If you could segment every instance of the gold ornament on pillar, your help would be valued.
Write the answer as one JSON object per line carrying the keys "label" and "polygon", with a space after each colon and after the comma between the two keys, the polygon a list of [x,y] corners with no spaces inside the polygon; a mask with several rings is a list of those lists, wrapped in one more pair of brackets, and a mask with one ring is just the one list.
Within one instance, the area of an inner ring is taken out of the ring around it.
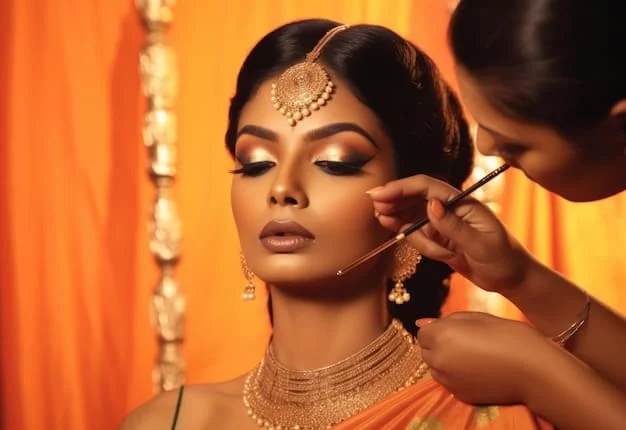
{"label": "gold ornament on pillar", "polygon": [[148,174],[155,187],[155,198],[149,223],[149,248],[155,259],[160,275],[152,294],[152,321],[157,337],[157,348],[156,361],[152,376],[154,393],[176,389],[185,383],[185,366],[180,347],[184,339],[186,302],[175,274],[175,270],[180,257],[181,224],[176,205],[170,194],[176,174],[176,160],[177,124],[174,106],[177,95],[178,78],[175,52],[166,41],[166,33],[172,22],[175,0],[136,0],[135,4],[145,31],[145,41],[139,55],[139,66],[143,93],[147,108],[144,114],[142,138],[148,153]]}

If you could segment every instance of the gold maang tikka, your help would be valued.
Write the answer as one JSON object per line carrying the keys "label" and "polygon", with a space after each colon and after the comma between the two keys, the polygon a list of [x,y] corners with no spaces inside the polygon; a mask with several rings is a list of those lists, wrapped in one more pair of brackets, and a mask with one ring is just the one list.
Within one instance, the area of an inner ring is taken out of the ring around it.
{"label": "gold maang tikka", "polygon": [[311,52],[307,54],[305,60],[286,69],[272,85],[271,98],[274,108],[287,117],[288,125],[295,126],[297,122],[310,115],[312,111],[317,110],[326,103],[330,98],[335,86],[325,69],[316,62],[322,49],[334,35],[348,28],[348,25],[341,25],[330,30],[325,34]]}
{"label": "gold maang tikka", "polygon": [[395,284],[388,296],[388,300],[399,305],[406,303],[410,300],[410,294],[404,286],[404,282],[412,276],[416,272],[417,268],[421,261],[422,257],[419,252],[405,241],[397,245],[394,250],[393,263],[393,268],[391,277]]}

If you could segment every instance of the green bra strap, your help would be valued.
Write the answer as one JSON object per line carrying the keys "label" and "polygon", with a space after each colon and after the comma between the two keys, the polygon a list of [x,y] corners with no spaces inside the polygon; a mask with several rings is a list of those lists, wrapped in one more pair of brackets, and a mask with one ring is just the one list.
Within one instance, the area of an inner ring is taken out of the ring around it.
{"label": "green bra strap", "polygon": [[179,392],[173,419],[171,430],[175,430],[177,423],[183,396],[184,389],[184,385],[182,385],[179,390]]}

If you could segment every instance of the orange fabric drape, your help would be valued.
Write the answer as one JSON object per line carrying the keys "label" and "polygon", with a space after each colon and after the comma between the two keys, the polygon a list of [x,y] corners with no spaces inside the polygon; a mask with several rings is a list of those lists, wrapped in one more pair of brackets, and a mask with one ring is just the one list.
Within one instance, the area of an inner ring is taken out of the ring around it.
{"label": "orange fabric drape", "polygon": [[[143,107],[137,70],[138,54],[144,37],[132,2],[125,0],[99,0],[54,2],[50,0],[5,0],[0,3],[0,159],[0,294],[0,426],[9,429],[113,429],[129,410],[151,397],[150,375],[155,351],[154,335],[149,322],[149,299],[157,274],[147,246],[146,223],[154,194],[145,172],[146,155],[139,136]],[[362,0],[343,1],[235,0],[217,6],[202,0],[187,0],[176,5],[171,41],[178,55],[181,82],[177,110],[179,117],[179,175],[175,191],[183,223],[183,258],[178,272],[188,303],[187,339],[184,349],[190,383],[230,378],[246,370],[260,356],[268,331],[263,299],[243,304],[239,298],[244,282],[238,268],[238,245],[229,207],[229,160],[223,145],[227,106],[241,61],[257,40],[273,27],[297,18],[322,16],[349,23],[368,22],[388,26],[422,46],[441,65],[444,75],[451,79],[451,60],[445,46],[446,2]],[[565,273],[596,287],[589,290],[624,312],[626,299],[620,289],[625,277],[617,262],[626,245],[609,227],[623,222],[624,200],[586,205],[576,220],[569,219],[570,207],[545,205],[507,212],[507,220],[519,233],[536,232],[537,219],[567,215],[567,222],[549,224],[550,241],[539,232],[531,247],[556,251]],[[520,180],[509,184],[520,196],[537,192],[535,187]],[[604,215],[603,223],[583,222],[596,213]],[[505,203],[516,209],[520,200]]]}
{"label": "orange fabric drape", "polygon": [[146,182],[143,169],[145,155],[140,143],[140,106],[137,56],[142,34],[130,2],[101,0],[61,4],[51,1],[1,1],[0,5],[2,66],[0,125],[2,170],[0,216],[1,250],[1,355],[2,429],[71,429],[96,428],[120,419],[126,409],[131,370],[130,351],[137,338],[150,336],[142,331],[135,336],[132,330],[136,313],[147,319],[146,305],[137,301],[139,290],[148,290],[151,277],[140,274],[151,270],[151,261],[145,245]]}
{"label": "orange fabric drape", "polygon": [[488,430],[529,429],[540,430],[552,430],[553,426],[539,417],[535,416],[527,407],[522,405],[473,407],[457,399],[433,379],[428,379],[391,395],[333,428],[337,430],[393,430],[416,429],[444,429],[467,430],[481,429]]}

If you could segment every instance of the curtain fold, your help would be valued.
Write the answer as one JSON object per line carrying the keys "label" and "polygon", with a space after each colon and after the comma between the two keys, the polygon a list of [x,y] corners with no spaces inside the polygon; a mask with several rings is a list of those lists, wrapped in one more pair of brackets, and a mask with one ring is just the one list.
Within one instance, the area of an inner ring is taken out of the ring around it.
{"label": "curtain fold", "polygon": [[[114,429],[128,411],[151,397],[151,371],[156,349],[154,333],[150,325],[150,295],[158,276],[148,248],[147,220],[155,194],[146,174],[147,156],[140,139],[143,105],[138,76],[138,54],[144,37],[133,2],[102,0],[54,2],[50,0],[5,0],[0,3],[0,159],[0,427],[10,429]],[[239,248],[229,203],[230,161],[224,145],[228,100],[232,96],[238,67],[255,42],[272,28],[298,18],[324,17],[347,23],[373,23],[388,26],[419,45],[435,59],[445,77],[453,79],[451,58],[444,39],[449,12],[445,1],[343,1],[236,0],[215,6],[205,1],[188,0],[177,3],[170,37],[179,59],[180,91],[176,111],[179,117],[179,172],[174,190],[183,224],[182,260],[177,273],[188,303],[185,351],[189,383],[229,379],[247,370],[260,357],[269,332],[263,297],[250,304],[239,300],[245,281],[239,270]],[[503,204],[503,219],[531,250],[622,313],[626,312],[623,259],[626,248],[626,195],[586,205],[567,204],[537,188],[515,172],[507,172],[507,191]],[[465,284],[459,280],[447,309],[451,311],[466,305]]]}
{"label": "curtain fold", "polygon": [[9,24],[1,26],[7,37],[2,37],[2,107],[0,119],[2,167],[0,227],[2,235],[1,277],[2,428],[28,429],[109,428],[124,415],[130,372],[128,357],[133,340],[129,332],[137,307],[135,290],[150,287],[145,281],[137,282],[141,267],[150,264],[145,242],[139,243],[145,225],[142,201],[144,153],[139,143],[141,110],[137,72],[137,56],[142,34],[131,3],[100,0],[81,2],[24,1],[2,1],[0,15]]}

